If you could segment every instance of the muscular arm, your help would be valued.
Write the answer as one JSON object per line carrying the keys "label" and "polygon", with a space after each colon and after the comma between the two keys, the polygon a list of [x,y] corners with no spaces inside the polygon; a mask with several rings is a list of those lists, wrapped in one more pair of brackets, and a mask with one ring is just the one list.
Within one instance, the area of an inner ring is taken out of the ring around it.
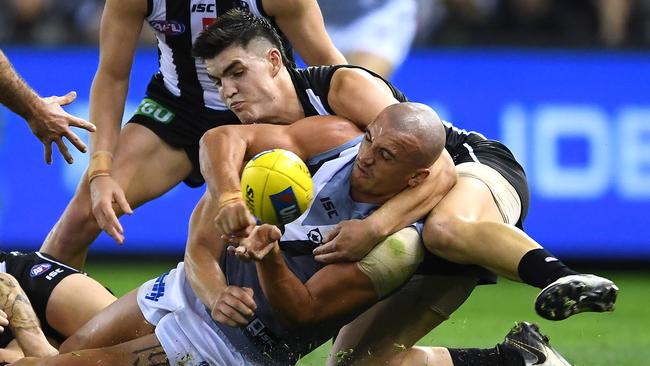
{"label": "muscular arm", "polygon": [[317,116],[303,119],[291,125],[272,125],[268,124],[224,126],[210,130],[202,138],[200,144],[200,159],[201,171],[207,183],[212,197],[221,197],[221,193],[236,191],[240,189],[239,175],[243,162],[262,151],[274,148],[279,148],[289,150],[295,153],[304,160],[312,156],[338,146],[359,135],[360,131],[352,123],[333,116],[323,117]]}
{"label": "muscular arm", "polygon": [[323,18],[316,0],[263,0],[264,11],[274,18],[279,27],[289,40],[302,59],[309,65],[347,64],[347,62],[344,57],[334,46],[325,29]]}
{"label": "muscular arm", "polygon": [[277,247],[272,253],[263,260],[256,263],[259,278],[263,290],[283,324],[292,327],[313,324],[342,315],[378,300],[378,295],[372,282],[359,268],[356,263],[345,263],[329,265],[320,270],[304,284],[299,280],[287,266]]}
{"label": "muscular arm", "polygon": [[416,187],[404,190],[385,203],[364,221],[375,234],[375,243],[387,236],[427,215],[449,191],[456,182],[456,175],[454,163],[447,151],[444,149],[440,157],[431,168],[430,174],[423,183]]}
{"label": "muscular arm", "polygon": [[88,122],[68,114],[60,106],[70,104],[76,97],[76,92],[71,92],[61,98],[56,96],[45,98],[39,97],[24,81],[16,72],[2,51],[0,49],[0,102],[16,113],[22,116],[28,123],[32,132],[45,146],[45,160],[49,165],[52,161],[52,142],[56,143],[61,153],[69,164],[74,160],[61,138],[66,137],[79,151],[86,152],[86,146],[77,135],[70,130],[70,126],[80,127],[92,132],[96,128]]}
{"label": "muscular arm", "polygon": [[25,356],[29,356],[44,357],[58,354],[57,350],[49,344],[40,327],[38,319],[33,309],[29,300],[14,277],[5,273],[0,273],[0,307],[7,315],[9,322],[9,326],[13,333]]}
{"label": "muscular arm", "polygon": [[7,58],[4,53],[0,50],[0,102],[16,113],[25,118],[29,118],[33,114],[37,112],[37,107],[42,103],[39,97],[24,81],[16,72]]}
{"label": "muscular arm", "polygon": [[135,50],[147,9],[147,0],[107,0],[102,17],[100,33],[100,56],[99,65],[91,87],[90,104],[90,120],[97,126],[97,133],[91,136],[91,151],[113,151],[117,142],[120,129],[129,82],[129,78]]}
{"label": "muscular arm", "polygon": [[[440,157],[431,168],[431,173],[423,183],[414,188],[406,189],[391,199],[366,219],[348,223],[342,223],[325,244],[316,249],[317,260],[328,263],[346,260],[351,261],[358,260],[364,256],[379,242],[387,236],[425,216],[442,198],[452,187],[456,179],[454,164],[447,152],[444,149]],[[386,83],[364,71],[357,69],[341,68],[336,71],[332,78],[328,101],[331,107],[337,114],[345,117],[356,123],[362,129],[373,121],[382,110],[389,105],[398,103]]]}
{"label": "muscular arm", "polygon": [[226,286],[225,277],[218,263],[220,258],[224,251],[224,244],[211,223],[214,213],[216,204],[207,191],[193,210],[189,225],[189,234],[184,256],[186,276],[195,293],[204,305],[211,307],[215,302],[219,294]]}
{"label": "muscular arm", "polygon": [[412,228],[406,228],[385,240],[360,262],[329,265],[322,268],[303,284],[287,266],[281,253],[277,241],[281,235],[278,229],[267,224],[255,229],[248,238],[241,241],[242,251],[255,260],[261,287],[273,307],[275,315],[288,327],[312,324],[344,315],[371,303],[392,291],[407,280],[414,272],[423,258],[424,250],[420,242],[418,232]]}

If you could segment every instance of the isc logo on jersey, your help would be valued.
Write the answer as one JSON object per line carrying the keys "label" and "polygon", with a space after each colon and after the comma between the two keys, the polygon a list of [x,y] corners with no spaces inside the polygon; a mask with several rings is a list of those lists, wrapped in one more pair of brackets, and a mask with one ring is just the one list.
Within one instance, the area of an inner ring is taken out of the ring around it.
{"label": "isc logo on jersey", "polygon": [[304,162],[296,155],[290,151],[279,149],[275,149],[262,152],[251,159],[243,170],[241,180],[241,187],[246,204],[252,214],[263,222],[275,225],[284,225],[296,219],[307,209],[313,198],[313,183],[309,172]]}

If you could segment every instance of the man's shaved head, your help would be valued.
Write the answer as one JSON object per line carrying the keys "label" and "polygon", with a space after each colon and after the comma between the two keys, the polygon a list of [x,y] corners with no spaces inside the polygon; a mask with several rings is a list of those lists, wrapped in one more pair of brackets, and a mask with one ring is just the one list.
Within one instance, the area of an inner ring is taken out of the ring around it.
{"label": "man's shaved head", "polygon": [[442,153],[446,140],[445,129],[437,114],[427,105],[416,103],[400,103],[387,106],[366,129],[364,139],[360,147],[350,178],[351,196],[357,201],[381,204],[405,188],[416,186],[429,176],[430,168]]}
{"label": "man's shaved head", "polygon": [[431,108],[425,104],[408,102],[391,105],[384,109],[377,118],[377,121],[383,121],[385,126],[403,134],[412,136],[413,140],[416,145],[416,153],[412,156],[413,162],[418,168],[425,167],[429,167],[439,156],[444,148],[446,140],[446,134],[442,122],[436,112]]}

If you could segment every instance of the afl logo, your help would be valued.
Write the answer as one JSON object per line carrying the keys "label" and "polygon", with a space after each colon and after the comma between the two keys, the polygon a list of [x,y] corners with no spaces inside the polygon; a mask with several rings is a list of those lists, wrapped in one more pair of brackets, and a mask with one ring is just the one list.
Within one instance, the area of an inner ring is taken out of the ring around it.
{"label": "afl logo", "polygon": [[184,24],[174,20],[154,20],[149,22],[149,23],[154,30],[158,32],[170,36],[183,34],[185,30],[185,26]]}
{"label": "afl logo", "polygon": [[42,263],[44,264],[38,264],[33,266],[30,271],[30,276],[32,277],[36,277],[46,272],[51,268],[51,264],[47,263]]}

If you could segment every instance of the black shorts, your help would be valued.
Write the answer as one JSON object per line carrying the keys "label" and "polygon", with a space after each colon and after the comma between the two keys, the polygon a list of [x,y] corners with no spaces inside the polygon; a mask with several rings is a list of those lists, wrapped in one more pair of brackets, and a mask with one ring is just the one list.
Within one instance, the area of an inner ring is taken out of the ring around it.
{"label": "black shorts", "polygon": [[[453,160],[455,165],[470,162],[479,162],[496,170],[511,184],[516,191],[521,201],[521,214],[516,226],[523,230],[523,223],[527,214],[530,202],[529,190],[526,176],[524,170],[507,147],[498,141],[480,138],[476,136],[472,136],[463,143],[448,150]],[[424,260],[416,272],[419,274],[449,274],[458,275],[462,274],[476,276],[481,284],[487,284],[496,283],[496,276],[488,270],[476,265],[466,265],[456,264],[436,256],[426,250]]]}
{"label": "black shorts", "polygon": [[[37,252],[24,253],[16,252],[7,253],[0,251],[0,272],[5,272],[12,275],[17,280],[30,301],[34,310],[40,321],[44,334],[51,338],[62,341],[64,337],[48,325],[46,317],[46,309],[49,298],[55,287],[65,278],[70,275],[80,273],[79,271],[64,264],[60,263],[50,256]],[[0,336],[0,348],[5,347],[14,338],[9,329],[6,329]]]}
{"label": "black shorts", "polygon": [[223,125],[236,124],[240,123],[235,114],[229,110],[213,110],[200,105],[196,105],[187,102],[187,98],[176,97],[166,89],[160,77],[156,74],[149,83],[145,97],[128,123],[135,123],[145,126],[172,147],[184,149],[193,166],[193,170],[184,181],[189,187],[199,187],[205,182],[200,172],[199,157],[199,141],[203,134],[210,129]]}

